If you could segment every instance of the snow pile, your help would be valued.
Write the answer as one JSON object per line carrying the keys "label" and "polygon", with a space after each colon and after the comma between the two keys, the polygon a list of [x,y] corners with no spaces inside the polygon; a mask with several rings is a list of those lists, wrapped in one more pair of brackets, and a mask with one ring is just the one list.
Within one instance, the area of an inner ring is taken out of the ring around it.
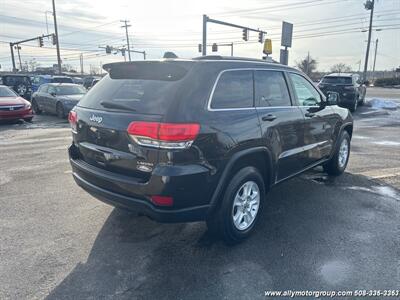
{"label": "snow pile", "polygon": [[380,98],[373,98],[367,102],[367,105],[375,109],[397,109],[399,106],[398,102],[391,100],[387,100]]}

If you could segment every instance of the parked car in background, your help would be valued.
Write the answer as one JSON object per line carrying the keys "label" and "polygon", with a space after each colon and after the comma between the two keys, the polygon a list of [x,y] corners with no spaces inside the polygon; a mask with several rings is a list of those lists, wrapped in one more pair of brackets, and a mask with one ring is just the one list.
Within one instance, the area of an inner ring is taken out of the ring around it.
{"label": "parked car in background", "polygon": [[32,93],[36,92],[41,85],[47,83],[74,83],[72,78],[67,76],[63,76],[43,75],[36,75],[34,79],[32,85]]}
{"label": "parked car in background", "polygon": [[97,79],[97,77],[95,80],[94,78],[90,87],[91,88],[97,84],[100,80],[101,79]]}
{"label": "parked car in background", "polygon": [[73,83],[83,85],[83,78],[79,77],[72,77]]}
{"label": "parked car in background", "polygon": [[318,86],[323,93],[326,94],[329,92],[337,92],[339,95],[339,105],[346,108],[350,109],[351,112],[355,112],[358,106],[364,104],[366,91],[366,85],[362,83],[359,74],[336,73],[332,73],[323,77]]}
{"label": "parked car in background", "polygon": [[78,185],[102,201],[141,213],[161,222],[180,222],[205,220],[211,231],[216,232],[229,243],[239,242],[251,234],[258,219],[264,215],[260,213],[266,200],[266,192],[273,186],[318,165],[323,165],[329,175],[343,174],[348,162],[353,125],[352,116],[348,110],[337,106],[338,93],[330,93],[328,99],[318,90],[306,75],[293,68],[261,60],[214,56],[206,56],[190,60],[128,62],[105,64],[103,68],[109,72],[75,107],[69,115],[73,139],[69,152],[74,178]]}
{"label": "parked car in background", "polygon": [[40,86],[38,91],[33,94],[32,99],[32,103],[33,109],[36,114],[41,114],[42,112],[53,113],[62,118],[66,117],[69,112],[79,101],[86,92],[86,89],[82,85],[66,83],[52,83],[48,84],[44,84]]}
{"label": "parked car in background", "polygon": [[9,74],[7,75],[3,75],[1,76],[2,82],[3,85],[7,86],[13,90],[20,96],[24,98],[29,100],[31,98],[32,90],[32,86],[30,76],[17,74]]}
{"label": "parked car in background", "polygon": [[0,120],[17,120],[22,119],[26,121],[31,122],[33,118],[33,114],[30,102],[24,99],[20,96],[14,91],[8,87],[0,84]]}
{"label": "parked car in background", "polygon": [[96,79],[98,80],[102,78],[93,76],[88,76],[83,79],[83,85],[87,90],[91,88],[92,86],[93,81]]}

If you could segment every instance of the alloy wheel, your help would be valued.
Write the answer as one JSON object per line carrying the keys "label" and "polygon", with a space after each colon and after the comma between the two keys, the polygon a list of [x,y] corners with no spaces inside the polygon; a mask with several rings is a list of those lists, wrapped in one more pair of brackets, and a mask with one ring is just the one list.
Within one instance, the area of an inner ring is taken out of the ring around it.
{"label": "alloy wheel", "polygon": [[232,212],[232,216],[234,225],[237,229],[242,231],[248,229],[252,225],[256,218],[260,205],[260,190],[256,182],[252,181],[247,181],[239,188],[235,196],[233,204]]}

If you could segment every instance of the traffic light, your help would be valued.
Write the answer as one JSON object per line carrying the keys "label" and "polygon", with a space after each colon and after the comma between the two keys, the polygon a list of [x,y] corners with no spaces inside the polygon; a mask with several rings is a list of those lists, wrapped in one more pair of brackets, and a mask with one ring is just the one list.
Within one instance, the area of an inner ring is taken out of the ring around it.
{"label": "traffic light", "polygon": [[258,42],[261,43],[263,43],[264,37],[264,32],[259,32],[258,38]]}
{"label": "traffic light", "polygon": [[125,53],[126,49],[124,48],[122,48],[121,51],[122,56],[125,56]]}
{"label": "traffic light", "polygon": [[212,52],[217,52],[218,50],[218,45],[215,43],[213,43],[212,46]]}
{"label": "traffic light", "polygon": [[244,41],[248,41],[248,36],[249,38],[248,34],[248,30],[247,29],[243,29],[243,32],[242,37]]}
{"label": "traffic light", "polygon": [[53,33],[51,37],[52,41],[52,44],[55,45],[56,45],[57,41],[56,40],[56,35]]}
{"label": "traffic light", "polygon": [[105,49],[106,49],[106,54],[111,54],[112,49],[111,48],[111,47],[107,45]]}
{"label": "traffic light", "polygon": [[202,44],[198,44],[198,52],[201,53],[202,51]]}
{"label": "traffic light", "polygon": [[38,37],[39,45],[39,47],[43,47],[44,45],[43,41],[43,37]]}

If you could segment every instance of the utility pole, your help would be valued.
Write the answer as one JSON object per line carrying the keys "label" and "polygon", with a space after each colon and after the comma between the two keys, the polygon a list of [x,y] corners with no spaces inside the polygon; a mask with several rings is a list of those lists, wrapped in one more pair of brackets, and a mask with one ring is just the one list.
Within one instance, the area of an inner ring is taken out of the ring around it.
{"label": "utility pole", "polygon": [[58,32],[56,16],[55,0],[52,0],[53,12],[54,21],[55,33],[55,38],[57,53],[58,72],[60,74],[62,73],[61,62],[60,49],[59,45]]}
{"label": "utility pole", "polygon": [[371,78],[375,79],[375,71],[376,61],[377,53],[378,45],[378,41],[379,41],[377,37],[375,44],[375,52],[374,56],[373,71],[373,77]]}
{"label": "utility pole", "polygon": [[130,22],[127,20],[122,20],[121,22],[125,24],[126,25],[121,26],[121,28],[125,28],[127,44],[128,51],[128,55],[129,61],[131,61],[130,46],[128,30],[129,29],[127,28],[132,26],[128,24]]}
{"label": "utility pole", "polygon": [[83,55],[81,52],[80,57],[80,71],[82,75],[84,73],[83,68]]}
{"label": "utility pole", "polygon": [[367,0],[366,4],[365,2],[365,7],[366,9],[371,11],[370,14],[370,19],[368,37],[367,48],[366,52],[364,68],[363,77],[363,81],[366,81],[367,79],[367,74],[368,62],[370,47],[372,30],[373,18],[374,8],[374,4],[375,0]]}

